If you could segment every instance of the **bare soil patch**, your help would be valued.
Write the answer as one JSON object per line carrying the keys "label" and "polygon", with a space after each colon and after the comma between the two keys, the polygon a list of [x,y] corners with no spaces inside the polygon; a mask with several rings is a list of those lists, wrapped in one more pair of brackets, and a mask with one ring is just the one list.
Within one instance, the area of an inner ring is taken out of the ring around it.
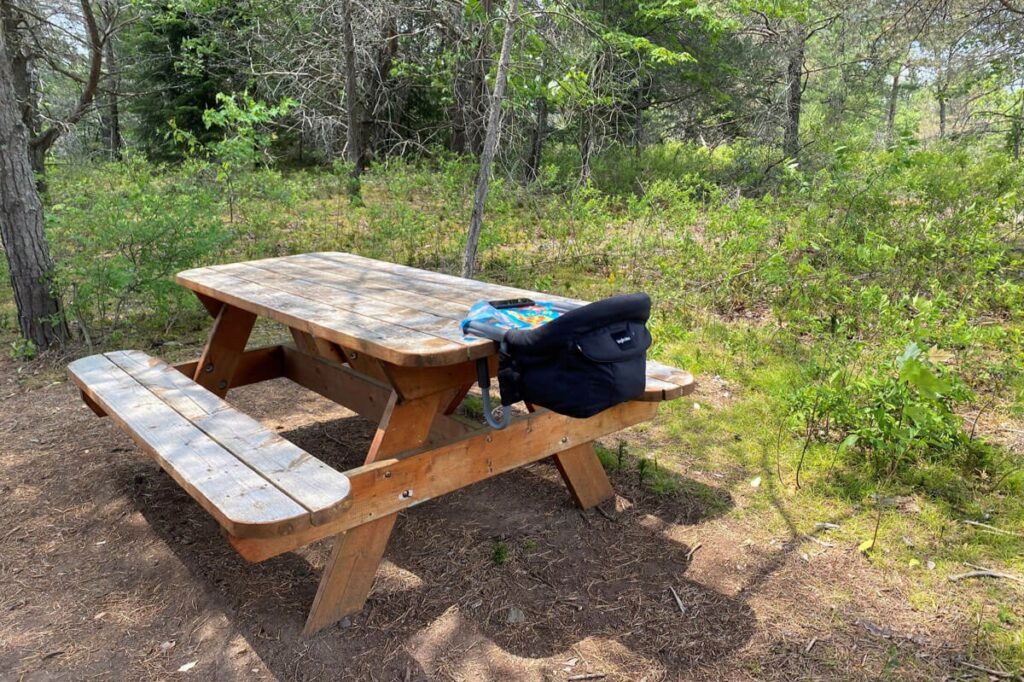
{"label": "bare soil patch", "polygon": [[[600,510],[575,510],[554,468],[543,462],[414,508],[400,517],[368,604],[352,621],[305,639],[300,631],[330,547],[325,542],[252,566],[236,555],[222,538],[215,522],[108,421],[95,418],[65,381],[28,389],[13,362],[1,360],[0,373],[0,680],[86,679],[475,680],[565,680],[594,673],[604,680],[909,679],[970,678],[955,661],[969,643],[970,627],[951,603],[944,616],[924,618],[909,605],[905,585],[876,571],[857,552],[788,537],[774,538],[729,518],[730,494],[708,482],[691,481],[675,496],[655,496],[627,473],[612,475],[619,499]],[[372,435],[373,425],[283,380],[234,391],[232,401],[340,470],[359,464]],[[709,489],[699,496],[685,494],[695,486]],[[673,450],[664,444],[663,462]]]}

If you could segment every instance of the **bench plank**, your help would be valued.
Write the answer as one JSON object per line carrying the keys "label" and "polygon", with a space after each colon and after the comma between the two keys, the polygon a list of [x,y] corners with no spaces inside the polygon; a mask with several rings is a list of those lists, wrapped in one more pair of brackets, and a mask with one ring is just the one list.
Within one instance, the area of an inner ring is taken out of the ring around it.
{"label": "bench plank", "polygon": [[337,508],[347,497],[350,487],[347,477],[277,434],[258,421],[239,411],[215,395],[199,386],[171,367],[139,351],[120,351],[106,356],[223,447],[310,512],[314,525],[334,517],[341,510]]}
{"label": "bench plank", "polygon": [[103,355],[96,355],[70,363],[69,370],[81,389],[103,408],[140,446],[152,454],[166,471],[232,534],[254,535],[253,531],[270,523],[278,524],[308,517],[308,511],[253,471]]}
{"label": "bench plank", "polygon": [[256,421],[241,413],[170,366],[134,350],[87,357],[69,364],[69,373],[80,389],[117,423],[231,534],[249,537],[273,537],[298,532],[335,518],[348,505],[349,480]]}

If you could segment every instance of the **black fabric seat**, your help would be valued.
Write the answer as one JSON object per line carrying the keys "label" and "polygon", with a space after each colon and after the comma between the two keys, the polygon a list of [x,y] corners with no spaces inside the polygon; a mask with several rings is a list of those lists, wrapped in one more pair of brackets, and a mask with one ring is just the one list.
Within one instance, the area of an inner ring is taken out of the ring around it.
{"label": "black fabric seat", "polygon": [[646,323],[650,317],[651,301],[645,293],[611,297],[566,312],[556,319],[534,329],[515,329],[507,332],[501,344],[501,362],[498,376],[503,405],[510,405],[521,400],[573,417],[586,418],[617,404],[640,397],[644,393],[646,381],[646,353],[652,342]]}

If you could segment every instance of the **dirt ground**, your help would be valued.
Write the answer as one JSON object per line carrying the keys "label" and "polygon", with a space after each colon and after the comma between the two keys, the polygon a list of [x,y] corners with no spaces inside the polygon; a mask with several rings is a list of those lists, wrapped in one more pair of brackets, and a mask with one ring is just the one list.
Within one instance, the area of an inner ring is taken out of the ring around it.
{"label": "dirt ground", "polygon": [[[306,639],[300,631],[330,547],[325,542],[251,566],[232,551],[209,516],[108,420],[96,419],[65,381],[26,390],[11,360],[0,361],[0,680],[100,679],[293,680],[624,680],[985,679],[960,663],[973,635],[971,623],[953,606],[925,618],[911,607],[901,580],[877,572],[854,550],[788,537],[771,537],[726,515],[736,501],[711,478],[687,480],[685,488],[701,495],[656,496],[638,487],[632,476],[612,475],[619,497],[600,510],[575,510],[553,466],[539,463],[427,503],[401,515],[365,610],[350,620]],[[358,465],[373,433],[371,424],[281,379],[232,392],[232,401],[339,470]]]}

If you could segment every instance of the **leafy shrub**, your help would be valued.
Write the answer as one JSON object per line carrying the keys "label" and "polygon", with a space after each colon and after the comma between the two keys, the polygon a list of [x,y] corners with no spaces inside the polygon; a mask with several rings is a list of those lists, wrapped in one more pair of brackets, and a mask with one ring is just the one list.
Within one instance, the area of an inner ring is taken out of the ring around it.
{"label": "leafy shrub", "polygon": [[81,175],[72,170],[53,174],[53,195],[59,198],[47,213],[48,229],[53,242],[58,268],[56,285],[63,298],[70,319],[87,343],[96,343],[131,325],[154,323],[166,329],[179,319],[180,313],[197,309],[190,294],[172,280],[175,273],[210,259],[232,241],[232,235],[221,221],[218,195],[202,182],[202,166],[190,165],[170,174],[137,158],[123,164],[109,164]]}
{"label": "leafy shrub", "polygon": [[790,411],[808,440],[838,443],[838,454],[867,465],[871,474],[878,479],[900,476],[912,483],[921,466],[940,464],[963,474],[973,474],[986,464],[987,448],[969,435],[954,407],[975,397],[961,379],[938,363],[948,356],[934,347],[925,353],[912,341],[895,360],[885,364],[858,369],[848,366],[832,371],[823,380],[795,392],[790,398]]}

